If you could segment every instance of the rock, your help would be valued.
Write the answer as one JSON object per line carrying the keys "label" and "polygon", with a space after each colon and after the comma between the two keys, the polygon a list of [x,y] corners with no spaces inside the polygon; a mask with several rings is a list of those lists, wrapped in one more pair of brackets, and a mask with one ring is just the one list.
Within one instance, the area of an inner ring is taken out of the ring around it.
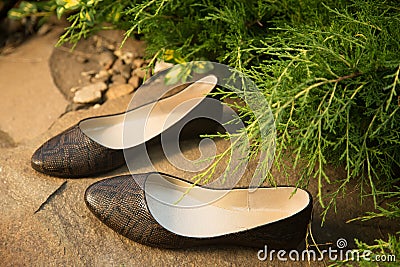
{"label": "rock", "polygon": [[125,78],[128,79],[131,77],[131,65],[123,65],[121,69],[120,70],[121,75]]}
{"label": "rock", "polygon": [[105,46],[108,50],[113,51],[116,49],[115,45],[111,44],[108,44]]}
{"label": "rock", "polygon": [[144,60],[140,58],[137,58],[133,60],[132,63],[132,67],[133,69],[137,69],[143,66],[144,62]]}
{"label": "rock", "polygon": [[141,58],[136,58],[138,59],[134,59],[132,63],[132,67],[133,69],[142,67],[143,63],[144,65],[144,60]]}
{"label": "rock", "polygon": [[123,59],[118,58],[114,63],[112,67],[113,73],[117,74],[121,73],[121,71],[123,68],[124,64],[122,60]]}
{"label": "rock", "polygon": [[114,51],[114,55],[119,58],[123,57],[122,56],[122,51],[119,49],[118,49]]}
{"label": "rock", "polygon": [[142,68],[137,68],[133,70],[131,74],[132,76],[136,76],[142,79],[144,79],[144,77],[145,77],[147,73],[146,70],[145,70]]}
{"label": "rock", "polygon": [[121,58],[125,64],[131,64],[133,60],[134,55],[133,54],[132,52],[126,52],[122,54]]}
{"label": "rock", "polygon": [[113,53],[107,50],[101,53],[100,52],[99,58],[98,60],[100,65],[105,69],[110,69],[113,64],[115,60]]}
{"label": "rock", "polygon": [[96,71],[92,70],[88,71],[81,72],[81,76],[86,77],[91,77],[95,75],[96,73]]}
{"label": "rock", "polygon": [[83,77],[83,80],[81,79],[78,80],[78,84],[79,84],[81,88],[83,83],[83,85],[85,85],[90,84],[92,79],[93,79],[96,73],[96,71],[92,70],[88,71],[81,72],[81,76]]}
{"label": "rock", "polygon": [[106,99],[108,100],[117,98],[122,96],[127,95],[133,92],[135,88],[130,84],[119,84],[115,85],[112,85],[107,91],[105,95]]}
{"label": "rock", "polygon": [[103,92],[108,89],[107,85],[103,82],[98,82],[87,86],[85,87],[91,87],[95,90],[99,90],[99,91]]}
{"label": "rock", "polygon": [[80,87],[73,87],[69,90],[73,93],[74,93],[80,89]]}
{"label": "rock", "polygon": [[93,84],[82,87],[79,90],[75,91],[75,95],[72,102],[77,103],[83,104],[90,103],[95,103],[102,99],[102,92],[107,89],[107,85],[103,82],[99,82]]}
{"label": "rock", "polygon": [[114,64],[112,68],[113,74],[118,74],[122,75],[125,79],[129,79],[131,75],[131,65],[129,64],[124,64],[123,60],[121,59],[117,59],[114,63]]}
{"label": "rock", "polygon": [[138,76],[132,76],[128,81],[129,84],[133,86],[134,89],[138,88],[140,86],[141,80]]}
{"label": "rock", "polygon": [[101,105],[97,103],[97,105],[96,103],[93,107],[93,109],[97,109],[101,107]]}
{"label": "rock", "polygon": [[169,68],[173,66],[174,66],[174,64],[165,62],[166,61],[161,60],[157,60],[157,61],[154,68],[154,73],[157,73],[164,70]]}
{"label": "rock", "polygon": [[84,104],[89,103],[95,103],[101,100],[102,95],[100,91],[86,90],[80,90],[76,92],[74,97],[73,99],[74,103]]}
{"label": "rock", "polygon": [[111,78],[112,84],[124,84],[126,83],[126,79],[120,74],[114,74]]}
{"label": "rock", "polygon": [[95,75],[91,80],[91,82],[105,82],[110,78],[111,74],[106,70],[100,70],[100,72]]}

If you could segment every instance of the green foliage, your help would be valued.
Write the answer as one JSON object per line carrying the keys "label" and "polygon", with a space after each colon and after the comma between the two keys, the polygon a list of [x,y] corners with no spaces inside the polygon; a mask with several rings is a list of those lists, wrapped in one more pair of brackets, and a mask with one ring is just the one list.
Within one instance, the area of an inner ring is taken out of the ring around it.
{"label": "green foliage", "polygon": [[[319,186],[318,200],[325,208],[324,216],[329,208],[335,208],[335,199],[340,194],[345,194],[349,181],[355,179],[359,185],[360,196],[372,195],[376,204],[378,199],[390,196],[396,199],[389,207],[381,208],[380,213],[366,215],[399,218],[399,195],[392,196],[400,181],[400,100],[399,95],[400,55],[400,9],[396,0],[379,1],[371,0],[327,0],[323,2],[312,0],[232,0],[222,1],[200,0],[164,0],[96,1],[79,1],[73,6],[63,5],[64,10],[73,10],[67,18],[72,23],[59,42],[76,42],[95,30],[113,28],[126,30],[126,39],[136,34],[148,42],[147,52],[149,57],[163,57],[173,62],[180,62],[205,59],[227,64],[249,75],[257,84],[269,101],[275,116],[278,134],[276,160],[278,167],[282,163],[287,150],[294,152],[294,166],[303,166],[301,178],[297,186],[306,186],[311,179],[317,179]],[[264,147],[254,124],[258,119],[251,115],[247,132],[254,142],[251,147],[254,155]],[[328,176],[324,170],[327,163],[345,166],[348,176],[341,181]],[[323,194],[323,183],[335,183],[336,190],[328,194]],[[242,115],[252,114],[249,107],[241,107]]]}
{"label": "green foliage", "polygon": [[21,19],[28,16],[49,16],[54,13],[55,8],[54,3],[53,1],[39,2],[32,2],[22,1],[17,8],[12,8],[12,9],[8,11],[8,17],[14,19]]}

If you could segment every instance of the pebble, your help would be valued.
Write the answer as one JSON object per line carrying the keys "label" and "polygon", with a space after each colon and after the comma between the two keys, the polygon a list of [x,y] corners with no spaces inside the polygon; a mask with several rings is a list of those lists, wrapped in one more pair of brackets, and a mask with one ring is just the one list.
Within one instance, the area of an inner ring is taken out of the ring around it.
{"label": "pebble", "polygon": [[81,88],[79,87],[73,87],[69,90],[73,93],[79,90]]}
{"label": "pebble", "polygon": [[114,74],[111,79],[113,85],[114,84],[124,84],[126,83],[126,79],[120,74]]}
{"label": "pebble", "polygon": [[157,73],[169,68],[173,66],[174,66],[174,64],[165,62],[166,61],[161,60],[157,60],[155,64],[154,71],[154,73]]}
{"label": "pebble", "polygon": [[110,78],[111,74],[106,70],[100,70],[99,73],[98,73],[90,80],[93,82],[105,82]]}
{"label": "pebble", "polygon": [[142,79],[144,79],[144,78],[146,75],[146,70],[145,70],[142,68],[137,68],[132,71],[131,76],[136,76]]}
{"label": "pebble", "polygon": [[119,74],[123,76],[125,79],[129,79],[131,76],[131,65],[129,64],[124,64],[123,60],[121,59],[117,59],[114,63],[113,68],[112,66],[113,73],[119,75]]}
{"label": "pebble", "polygon": [[114,62],[115,58],[112,52],[108,51],[103,51],[105,52],[100,53],[99,58],[98,60],[100,65],[105,69],[110,69]]}
{"label": "pebble", "polygon": [[81,72],[81,76],[86,77],[90,77],[95,75],[96,73],[96,71],[92,70],[88,71]]}
{"label": "pebble", "polygon": [[140,58],[136,59],[134,59],[132,63],[132,67],[133,69],[142,67],[143,63],[144,65],[144,60]]}
{"label": "pebble", "polygon": [[115,45],[111,44],[106,44],[106,46],[105,46],[108,50],[113,51],[116,49]]}
{"label": "pebble", "polygon": [[128,81],[128,83],[132,85],[134,89],[138,88],[140,84],[140,80],[142,80],[137,76],[132,76]]}
{"label": "pebble", "polygon": [[132,63],[133,59],[133,53],[131,52],[126,52],[122,54],[121,58],[126,65],[127,63],[127,65]]}
{"label": "pebble", "polygon": [[121,75],[125,78],[128,79],[131,77],[131,65],[123,65],[120,70]]}
{"label": "pebble", "polygon": [[[81,72],[81,78],[79,81],[79,86],[70,89],[74,96],[72,103],[73,105],[86,108],[92,107],[95,103],[98,103],[103,100],[116,98],[120,96],[132,93],[136,89],[140,86],[144,78],[148,78],[152,75],[151,70],[146,68],[147,64],[150,60],[143,60],[144,51],[137,48],[137,41],[133,40],[127,40],[126,44],[120,49],[119,44],[114,38],[106,38],[99,35],[95,35],[91,37],[93,42],[92,49],[96,49],[98,55],[92,57],[83,53],[75,56],[75,60],[81,64],[96,62],[102,67],[97,67],[92,70]],[[169,67],[169,63],[161,62],[157,62],[157,71]],[[94,108],[99,106],[96,104]],[[47,29],[43,28],[43,31]]]}
{"label": "pebble", "polygon": [[122,96],[127,95],[133,92],[135,88],[130,84],[115,84],[117,85],[112,85],[107,91],[105,95],[106,99],[108,100],[117,98]]}
{"label": "pebble", "polygon": [[82,87],[75,91],[75,95],[73,99],[74,104],[75,103],[83,104],[90,103],[95,103],[102,99],[102,92],[106,90],[107,89],[107,85],[103,82],[99,82],[97,83],[92,84]]}
{"label": "pebble", "polygon": [[122,69],[124,64],[123,62],[119,57],[114,63],[112,67],[113,73],[119,74],[119,72],[120,74]]}
{"label": "pebble", "polygon": [[114,51],[114,55],[118,57],[119,58],[121,58],[122,54],[122,51],[119,49],[118,49]]}
{"label": "pebble", "polygon": [[84,104],[89,103],[95,103],[101,100],[102,95],[100,91],[86,90],[83,89],[76,92],[75,91],[75,95],[73,99],[74,103]]}

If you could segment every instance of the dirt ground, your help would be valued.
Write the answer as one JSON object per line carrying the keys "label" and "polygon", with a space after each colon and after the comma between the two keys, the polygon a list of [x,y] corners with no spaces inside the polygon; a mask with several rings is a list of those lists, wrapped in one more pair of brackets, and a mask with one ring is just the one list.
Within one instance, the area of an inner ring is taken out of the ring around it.
{"label": "dirt ground", "polygon": [[[99,180],[128,172],[126,166],[101,176],[78,179],[63,179],[51,177],[34,171],[30,166],[30,156],[44,141],[84,118],[97,115],[124,111],[131,98],[131,94],[107,101],[98,107],[76,110],[69,109],[71,98],[60,92],[54,81],[73,81],[82,68],[79,62],[61,58],[51,61],[55,43],[63,28],[55,27],[44,36],[33,36],[24,42],[9,54],[0,56],[0,199],[1,203],[0,216],[0,257],[3,266],[53,266],[64,265],[79,266],[83,265],[98,266],[175,266],[295,266],[324,265],[324,262],[260,262],[257,257],[257,249],[237,247],[213,247],[179,250],[165,250],[143,246],[120,236],[104,225],[86,208],[83,198],[84,191],[91,184]],[[361,205],[356,192],[350,192],[344,199],[338,199],[337,212],[331,211],[327,216],[327,220],[321,228],[321,208],[316,200],[315,204],[312,227],[313,238],[323,248],[335,243],[338,238],[346,238],[349,248],[354,246],[354,237],[371,243],[375,238],[387,238],[386,233],[395,231],[393,223],[385,221],[374,221],[345,223],[349,219],[362,215],[364,211],[371,210],[371,201],[364,201]],[[154,165],[158,170],[185,178],[190,178],[190,174],[184,172],[171,165],[165,158],[160,147],[149,147],[149,152]],[[199,154],[196,140],[185,141],[184,154],[189,158],[196,158]],[[279,184],[294,184],[298,176],[298,171],[292,171],[288,181],[277,170],[273,170]],[[312,179],[308,189],[316,199],[317,193],[317,182]],[[339,178],[344,176],[343,170],[330,168],[331,177]],[[65,70],[55,75],[55,63],[65,64]],[[135,171],[138,173],[148,171],[150,167],[143,165]],[[217,147],[224,147],[226,143],[220,140],[216,142]],[[329,191],[331,186],[325,186],[324,190]],[[350,189],[358,189],[350,185]]]}

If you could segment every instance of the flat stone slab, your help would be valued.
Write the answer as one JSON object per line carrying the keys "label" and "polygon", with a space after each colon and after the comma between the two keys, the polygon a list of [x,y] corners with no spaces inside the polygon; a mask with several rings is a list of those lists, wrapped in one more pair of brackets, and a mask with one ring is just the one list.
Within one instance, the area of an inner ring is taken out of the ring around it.
{"label": "flat stone slab", "polygon": [[54,28],[47,35],[41,36],[33,36],[18,47],[10,54],[4,56],[0,55],[0,130],[6,133],[12,138],[15,143],[30,139],[46,131],[49,127],[65,110],[68,103],[53,82],[48,64],[50,56],[61,32],[59,28]]}

